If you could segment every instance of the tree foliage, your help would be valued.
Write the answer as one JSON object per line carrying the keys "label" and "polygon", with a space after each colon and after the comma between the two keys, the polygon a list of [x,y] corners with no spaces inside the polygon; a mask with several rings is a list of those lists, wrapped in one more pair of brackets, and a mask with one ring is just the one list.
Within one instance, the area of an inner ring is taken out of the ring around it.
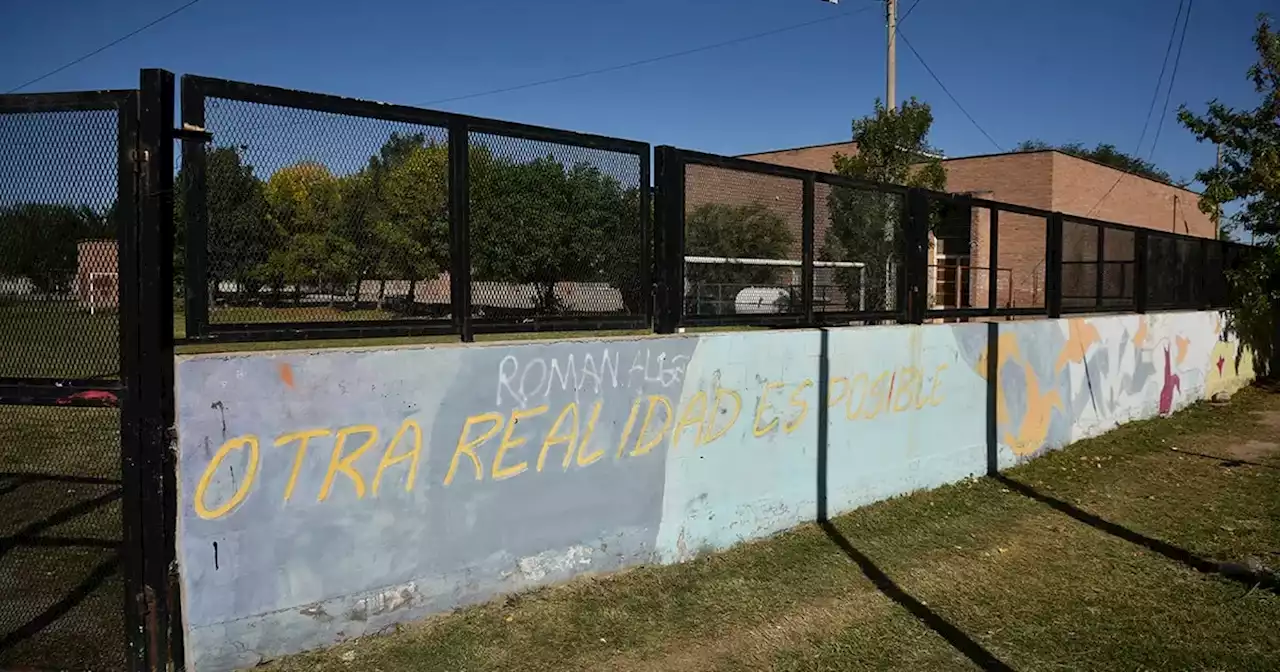
{"label": "tree foliage", "polygon": [[1127,172],[1171,185],[1178,186],[1167,172],[1160,169],[1152,162],[1126,153],[1107,143],[1100,143],[1091,149],[1078,142],[1055,145],[1039,140],[1026,140],[1015,147],[1014,152],[1032,152],[1050,150],[1055,150],[1068,155],[1093,161]]}
{"label": "tree foliage", "polygon": [[[795,245],[795,237],[783,218],[758,202],[735,206],[716,203],[703,204],[686,215],[685,232],[685,254],[691,256],[747,258],[785,258]],[[754,284],[777,285],[777,267],[718,264],[689,264],[686,276],[688,283],[707,285],[730,285],[738,289]]]}
{"label": "tree foliage", "polygon": [[[822,260],[862,262],[865,270],[842,269],[835,273],[835,282],[842,290],[851,307],[860,294],[888,308],[894,288],[894,277],[900,266],[896,258],[905,204],[901,196],[878,191],[837,187],[829,195],[830,229],[820,252]],[[888,109],[877,99],[874,114],[852,121],[852,131],[857,153],[849,156],[838,154],[833,158],[838,174],[863,180],[945,191],[946,173],[936,152],[927,141],[934,117],[929,105],[912,98],[896,110]],[[860,286],[865,273],[866,287]]]}
{"label": "tree foliage", "polygon": [[522,163],[481,148],[471,156],[471,230],[473,276],[474,280],[530,284],[536,289],[536,306],[540,312],[558,312],[565,309],[555,291],[556,282],[611,283],[633,302],[639,274],[638,209],[637,188],[627,189],[615,178],[586,163],[565,164],[550,155]]}
{"label": "tree foliage", "polygon": [[[215,300],[271,303],[318,293],[329,296],[331,304],[349,295],[355,304],[372,299],[368,287],[379,286],[378,304],[381,308],[388,280],[406,284],[411,298],[417,283],[437,278],[450,268],[449,167],[448,147],[429,141],[425,134],[393,134],[355,171],[337,175],[326,165],[308,160],[279,167],[262,179],[237,147],[210,148],[205,155],[206,269]],[[596,283],[611,301],[597,304],[601,311],[617,311],[617,296],[633,315],[644,310],[650,294],[641,274],[640,183],[625,184],[599,167],[550,154],[535,158],[507,156],[477,143],[470,153],[470,236],[473,280],[533,286],[534,308],[545,314],[566,310],[556,291],[557,282]],[[46,289],[64,286],[76,272],[75,242],[95,233],[104,219],[85,209],[26,203],[4,211],[0,236],[0,274],[25,276]],[[175,201],[175,269],[181,274],[185,267],[190,176],[185,168],[177,175]]]}
{"label": "tree foliage", "polygon": [[[206,268],[210,285],[214,287],[227,280],[243,288],[255,289],[260,279],[260,272],[271,251],[279,245],[279,239],[273,228],[262,225],[267,212],[263,183],[235,148],[223,147],[210,149],[206,154],[206,185],[207,251]],[[186,216],[185,209],[186,189],[178,188],[175,197],[175,278],[180,280],[185,267]],[[175,182],[179,187],[188,184],[189,176],[185,169],[180,170]]]}
{"label": "tree foliage", "polygon": [[89,208],[54,204],[25,203],[0,209],[0,277],[25,277],[41,292],[68,291],[78,269],[78,243],[85,240],[116,238],[110,217],[101,215]]}
{"label": "tree foliage", "polygon": [[1249,110],[1236,110],[1216,100],[1210,102],[1205,115],[1196,115],[1185,106],[1180,106],[1178,118],[1199,140],[1215,143],[1221,148],[1222,164],[1197,172],[1196,179],[1207,186],[1199,205],[1206,214],[1219,216],[1227,205],[1239,206],[1229,221],[1231,226],[1255,234],[1260,244],[1250,255],[1243,266],[1228,273],[1233,289],[1232,326],[1252,348],[1258,358],[1274,364],[1277,331],[1280,327],[1280,253],[1276,238],[1280,231],[1280,33],[1273,31],[1269,17],[1260,14],[1253,40],[1259,59],[1247,72],[1259,96],[1258,106]]}

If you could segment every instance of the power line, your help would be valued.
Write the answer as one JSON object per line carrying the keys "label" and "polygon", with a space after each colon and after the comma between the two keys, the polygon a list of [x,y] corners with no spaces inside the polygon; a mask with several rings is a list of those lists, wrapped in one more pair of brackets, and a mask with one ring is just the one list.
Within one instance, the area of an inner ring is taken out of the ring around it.
{"label": "power line", "polygon": [[189,0],[187,3],[106,44],[91,51],[63,65],[7,91],[6,94],[14,93],[29,86],[61,72],[90,58],[154,26],[168,19],[190,7],[196,4],[201,0]]}
{"label": "power line", "polygon": [[[1178,31],[1178,17],[1183,17],[1181,36],[1170,77],[1160,123],[1157,127],[1149,153],[1148,162],[1153,155],[1158,143],[1160,132],[1165,120],[1171,93],[1176,77],[1191,11],[1194,0],[1186,0],[1186,16],[1182,16],[1183,2],[1180,0],[1178,11],[1170,35],[1169,46],[1173,43],[1174,36]],[[1086,217],[1091,216],[1097,209],[1110,195],[1129,173],[1122,171],[1110,187],[1086,214]],[[1168,61],[1169,47],[1167,46],[1160,76],[1152,103],[1158,95],[1161,81]],[[1141,147],[1151,116],[1151,109],[1148,109],[1147,118],[1135,154],[1140,154]]]}
{"label": "power line", "polygon": [[911,6],[904,12],[902,16],[897,19],[897,25],[900,29],[901,25],[905,20],[912,12],[921,2],[921,0],[915,0]]}
{"label": "power line", "polygon": [[978,130],[1001,152],[1005,151],[997,141],[984,129],[981,126],[950,91],[925,61],[921,55],[909,41],[904,33],[899,30],[898,35],[903,41],[928,73],[944,92],[974,126]]}
{"label": "power line", "polygon": [[829,16],[818,19],[739,37],[728,40],[629,62],[511,86],[425,102],[422,106],[430,106],[527,89],[621,70],[694,54],[737,44],[844,18],[875,9],[874,5]]}
{"label": "power line", "polygon": [[1187,6],[1178,47],[1171,72],[1159,124],[1156,127],[1152,145],[1148,157],[1149,161],[1153,156],[1168,112],[1171,95],[1176,79],[1190,18],[1194,0],[1187,0]]}
{"label": "power line", "polygon": [[1179,0],[1177,12],[1171,29],[1163,59],[1162,65],[1152,97],[1148,107],[1141,133],[1134,154],[1139,154],[1149,128],[1151,119],[1157,102],[1167,68],[1183,10],[1184,4],[1183,0]]}

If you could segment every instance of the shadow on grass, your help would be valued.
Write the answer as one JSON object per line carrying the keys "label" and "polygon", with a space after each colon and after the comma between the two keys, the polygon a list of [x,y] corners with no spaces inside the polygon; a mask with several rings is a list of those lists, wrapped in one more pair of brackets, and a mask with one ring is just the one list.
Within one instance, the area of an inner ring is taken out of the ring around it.
{"label": "shadow on grass", "polygon": [[98,485],[121,485],[121,481],[118,479],[32,472],[0,472],[0,496],[10,493],[27,484],[41,482],[55,482],[73,484]]}
{"label": "shadow on grass", "polygon": [[999,473],[989,476],[1011,490],[1051,508],[1091,527],[1149,550],[1201,573],[1220,576],[1251,588],[1258,587],[1280,594],[1280,578],[1271,572],[1256,570],[1237,563],[1220,562],[1199,556],[1187,550],[1164,541],[1145,535],[1086,511],[1074,505],[1038,491],[1033,487]]}
{"label": "shadow on grass", "polygon": [[113,554],[94,567],[91,572],[60,599],[33,618],[17,628],[0,637],[0,656],[21,642],[37,635],[57,622],[97,590],[109,579],[118,572],[120,565],[119,554]]}
{"label": "shadow on grass", "polygon": [[[31,523],[11,534],[0,538],[0,558],[17,546],[33,545],[40,546],[40,533],[46,530],[68,522],[113,502],[121,497],[121,491],[116,489],[104,494],[61,509],[40,520]],[[70,546],[75,544],[65,543],[52,546]],[[102,547],[97,542],[93,547]],[[119,545],[119,541],[111,543]]]}
{"label": "shadow on grass", "polygon": [[1271,469],[1280,469],[1280,466],[1266,464],[1257,462],[1207,454],[1178,449],[1177,454],[1182,455],[1202,458],[1219,461],[1223,467],[1231,468],[1245,465]]}
{"label": "shadow on grass", "polygon": [[[101,605],[100,592],[120,572],[121,539],[45,534],[60,526],[89,516],[96,532],[106,519],[93,515],[121,498],[120,480],[76,475],[26,472],[0,472],[0,496],[9,510],[44,515],[15,529],[0,529],[0,580],[20,587],[29,605],[40,610],[19,621],[21,610],[0,616],[0,667],[5,667],[15,655],[23,664],[62,667],[75,655],[109,656],[115,641],[124,642],[124,632],[110,632],[120,612],[103,613],[99,605],[71,614],[83,604]],[[68,502],[65,489],[51,496],[41,484],[105,486],[110,490],[83,500]],[[118,534],[118,524],[100,530]],[[87,573],[83,573],[82,559],[89,560]],[[26,554],[18,549],[40,549]],[[106,664],[111,658],[105,657],[99,662]],[[80,645],[87,647],[83,652],[75,647]],[[6,601],[18,598],[6,595]]]}
{"label": "shadow on grass", "polygon": [[898,585],[866,555],[857,549],[828,518],[827,472],[828,468],[829,384],[830,386],[828,331],[823,328],[820,332],[820,349],[818,395],[817,498],[817,523],[829,539],[852,561],[880,592],[913,615],[917,620],[943,638],[956,650],[982,669],[1012,672],[1013,668],[1003,662],[966,633]]}

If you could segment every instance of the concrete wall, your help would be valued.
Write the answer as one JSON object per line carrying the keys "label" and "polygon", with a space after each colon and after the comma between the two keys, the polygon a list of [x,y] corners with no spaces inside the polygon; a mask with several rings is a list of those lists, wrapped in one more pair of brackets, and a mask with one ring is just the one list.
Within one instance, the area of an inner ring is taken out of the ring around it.
{"label": "concrete wall", "polygon": [[[189,662],[199,672],[227,669],[373,632],[388,626],[529,587],[645,563],[673,563],[814,519],[820,418],[827,418],[827,507],[832,514],[899,494],[955,481],[987,470],[988,324],[961,324],[482,345],[247,353],[180,357],[177,365],[180,483],[179,553]],[[1171,313],[999,324],[996,353],[998,464],[1003,468],[1134,418],[1154,416],[1244,384],[1252,375],[1251,360],[1225,334],[1217,313]]]}

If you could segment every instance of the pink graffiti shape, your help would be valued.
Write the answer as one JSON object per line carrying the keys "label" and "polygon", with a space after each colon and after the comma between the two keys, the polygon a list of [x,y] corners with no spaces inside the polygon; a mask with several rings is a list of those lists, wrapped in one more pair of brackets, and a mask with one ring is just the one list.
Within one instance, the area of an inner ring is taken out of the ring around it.
{"label": "pink graffiti shape", "polygon": [[76,393],[66,397],[59,398],[56,402],[60,405],[85,405],[114,407],[118,405],[118,398],[112,392],[94,390]]}
{"label": "pink graffiti shape", "polygon": [[1220,356],[1216,363],[1220,376],[1223,374],[1223,370],[1225,362],[1225,358]]}
{"label": "pink graffiti shape", "polygon": [[1166,415],[1170,413],[1172,408],[1175,390],[1180,391],[1180,377],[1176,374],[1172,373],[1170,359],[1170,352],[1167,346],[1164,353],[1165,369],[1162,388],[1159,403],[1159,414]]}

